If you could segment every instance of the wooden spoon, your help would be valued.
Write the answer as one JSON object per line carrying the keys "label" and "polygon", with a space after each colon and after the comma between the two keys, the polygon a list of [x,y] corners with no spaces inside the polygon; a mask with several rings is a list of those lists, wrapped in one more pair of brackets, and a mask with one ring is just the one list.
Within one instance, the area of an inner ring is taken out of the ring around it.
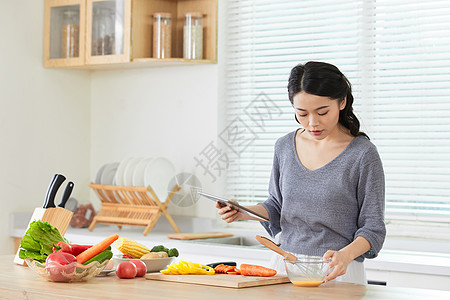
{"label": "wooden spoon", "polygon": [[256,240],[271,250],[281,255],[287,260],[293,261],[297,261],[297,257],[283,250],[276,244],[271,240],[265,237],[259,236],[261,235],[256,235]]}

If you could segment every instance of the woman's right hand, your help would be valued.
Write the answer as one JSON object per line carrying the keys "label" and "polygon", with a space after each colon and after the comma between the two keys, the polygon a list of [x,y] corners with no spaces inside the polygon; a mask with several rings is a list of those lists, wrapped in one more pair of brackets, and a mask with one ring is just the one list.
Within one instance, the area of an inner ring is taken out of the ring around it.
{"label": "woman's right hand", "polygon": [[225,222],[230,223],[238,219],[242,219],[242,213],[241,213],[233,207],[229,205],[223,205],[218,201],[216,201],[216,207],[218,210],[218,212],[221,217]]}

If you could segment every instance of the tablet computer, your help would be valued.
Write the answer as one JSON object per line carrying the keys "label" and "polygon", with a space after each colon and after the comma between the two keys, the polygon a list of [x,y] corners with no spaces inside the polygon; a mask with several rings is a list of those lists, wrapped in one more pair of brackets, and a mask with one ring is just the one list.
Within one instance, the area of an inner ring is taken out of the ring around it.
{"label": "tablet computer", "polygon": [[224,206],[228,205],[239,211],[253,216],[263,220],[264,221],[269,221],[269,219],[256,212],[238,204],[227,199],[216,196],[202,192],[198,191],[198,194],[207,198],[215,202],[217,201]]}

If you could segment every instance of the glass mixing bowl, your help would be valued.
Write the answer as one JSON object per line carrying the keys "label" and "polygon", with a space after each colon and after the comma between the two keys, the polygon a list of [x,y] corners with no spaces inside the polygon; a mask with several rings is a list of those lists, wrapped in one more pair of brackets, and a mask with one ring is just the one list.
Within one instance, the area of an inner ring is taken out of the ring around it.
{"label": "glass mixing bowl", "polygon": [[330,260],[325,260],[321,257],[312,257],[308,258],[294,261],[284,259],[287,274],[290,280],[294,285],[304,287],[316,287],[323,283],[325,277],[332,271],[329,267]]}

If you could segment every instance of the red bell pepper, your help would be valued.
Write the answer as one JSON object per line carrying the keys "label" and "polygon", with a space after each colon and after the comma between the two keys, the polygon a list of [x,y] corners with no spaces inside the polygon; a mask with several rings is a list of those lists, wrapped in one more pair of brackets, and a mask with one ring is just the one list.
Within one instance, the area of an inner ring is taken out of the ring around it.
{"label": "red bell pepper", "polygon": [[92,247],[92,245],[85,245],[71,244],[72,249],[72,253],[75,257],[76,256],[88,249]]}
{"label": "red bell pepper", "polygon": [[54,245],[53,250],[54,252],[59,251],[72,254],[72,255],[76,256],[81,253],[88,249],[89,248],[93,246],[91,245],[85,245],[69,244],[62,242],[58,242],[58,243]]}

